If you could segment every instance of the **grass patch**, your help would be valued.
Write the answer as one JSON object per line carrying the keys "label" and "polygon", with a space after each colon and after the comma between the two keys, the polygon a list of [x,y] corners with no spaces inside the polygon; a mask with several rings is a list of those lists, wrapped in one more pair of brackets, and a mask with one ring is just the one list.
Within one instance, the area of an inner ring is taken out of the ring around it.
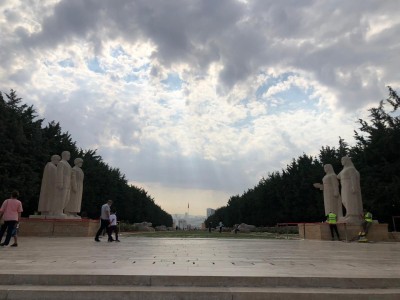
{"label": "grass patch", "polygon": [[207,231],[157,231],[155,232],[124,232],[125,236],[139,237],[162,238],[207,238],[240,239],[297,239],[299,235],[295,234],[280,234],[265,232],[259,232],[241,233],[235,234],[228,232],[221,232],[223,233],[215,232],[210,233]]}

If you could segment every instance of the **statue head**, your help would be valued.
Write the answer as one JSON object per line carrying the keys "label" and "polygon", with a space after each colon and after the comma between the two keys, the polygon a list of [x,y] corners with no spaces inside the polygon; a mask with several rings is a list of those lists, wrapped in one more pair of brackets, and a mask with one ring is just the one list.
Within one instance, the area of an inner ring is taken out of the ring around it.
{"label": "statue head", "polygon": [[68,151],[63,151],[61,155],[62,159],[62,160],[66,160],[66,161],[70,160],[70,152]]}
{"label": "statue head", "polygon": [[327,174],[334,173],[333,166],[330,164],[325,164],[324,166],[324,170],[326,173]]}
{"label": "statue head", "polygon": [[341,162],[344,167],[352,166],[353,164],[350,157],[346,156],[344,156],[343,158],[342,156]]}
{"label": "statue head", "polygon": [[58,155],[52,155],[51,158],[51,162],[55,165],[57,165],[61,159],[62,158]]}
{"label": "statue head", "polygon": [[83,159],[81,158],[76,158],[74,161],[74,165],[80,167],[81,167],[83,163]]}

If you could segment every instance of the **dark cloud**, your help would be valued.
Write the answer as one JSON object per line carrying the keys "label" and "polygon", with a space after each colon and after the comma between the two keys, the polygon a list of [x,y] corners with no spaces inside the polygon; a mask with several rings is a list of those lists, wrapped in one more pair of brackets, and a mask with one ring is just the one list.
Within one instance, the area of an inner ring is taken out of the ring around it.
{"label": "dark cloud", "polygon": [[[50,48],[73,42],[75,37],[91,42],[95,52],[100,52],[104,39],[123,38],[134,43],[147,40],[155,43],[156,49],[152,55],[167,67],[174,63],[184,62],[199,70],[206,70],[211,62],[220,62],[223,67],[219,76],[221,84],[220,93],[229,92],[233,86],[267,67],[281,67],[301,69],[308,72],[323,84],[329,87],[341,98],[346,98],[342,104],[351,107],[361,106],[363,102],[371,101],[382,90],[376,88],[393,78],[397,81],[400,62],[396,58],[400,47],[394,38],[399,30],[398,26],[390,26],[377,36],[368,39],[367,35],[373,19],[386,17],[389,22],[399,22],[398,8],[393,1],[276,1],[250,1],[246,4],[238,1],[223,0],[219,1],[207,0],[134,1],[122,0],[115,1],[97,0],[69,0],[59,2],[54,8],[53,14],[43,17],[41,32],[28,36],[26,31],[20,28],[15,32],[26,45],[30,46]],[[366,81],[363,74],[367,68],[384,68],[383,77],[374,82],[370,74]],[[337,68],[349,68],[351,79],[347,82],[337,81]],[[354,88],[365,89],[366,98],[349,101]],[[7,18],[15,19],[14,13],[7,11]],[[382,57],[391,63],[382,62]]]}

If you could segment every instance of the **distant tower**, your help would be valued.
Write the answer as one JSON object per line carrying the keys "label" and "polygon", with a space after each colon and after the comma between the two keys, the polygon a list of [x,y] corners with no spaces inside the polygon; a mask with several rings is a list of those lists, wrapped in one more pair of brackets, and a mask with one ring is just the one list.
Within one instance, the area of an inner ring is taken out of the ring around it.
{"label": "distant tower", "polygon": [[214,214],[215,213],[215,209],[209,208],[207,208],[206,212],[207,218]]}

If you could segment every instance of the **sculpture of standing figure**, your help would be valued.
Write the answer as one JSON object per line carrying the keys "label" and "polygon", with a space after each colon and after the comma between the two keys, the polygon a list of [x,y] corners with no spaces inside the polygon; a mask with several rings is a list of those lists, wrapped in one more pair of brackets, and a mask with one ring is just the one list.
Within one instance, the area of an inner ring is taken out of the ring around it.
{"label": "sculpture of standing figure", "polygon": [[57,170],[57,166],[61,158],[58,154],[51,156],[51,161],[47,163],[44,169],[41,185],[40,195],[38,207],[38,211],[43,215],[51,214],[52,208],[56,199],[56,184]]}
{"label": "sculpture of standing figure", "polygon": [[343,167],[342,171],[338,174],[337,178],[340,180],[341,186],[341,190],[342,202],[346,209],[346,213],[345,220],[348,224],[353,224],[360,225],[362,221],[361,216],[363,212],[363,207],[361,194],[360,181],[360,175],[354,166],[352,162],[350,157],[344,156],[341,160]]}
{"label": "sculpture of standing figure", "polygon": [[71,180],[71,167],[68,161],[70,158],[70,151],[63,151],[61,155],[62,159],[57,166],[57,178],[56,182],[57,188],[57,195],[56,199],[57,203],[55,204],[54,215],[56,217],[65,217],[63,210],[68,202],[70,198]]}
{"label": "sculpture of standing figure", "polygon": [[331,164],[324,164],[324,170],[326,174],[323,178],[322,183],[314,183],[314,187],[318,188],[323,191],[324,201],[325,215],[332,213],[336,214],[338,222],[339,220],[340,222],[343,218],[342,202],[341,197],[339,191],[339,182]]}
{"label": "sculpture of standing figure", "polygon": [[72,168],[71,185],[70,199],[66,206],[64,210],[67,215],[72,216],[79,218],[80,217],[76,214],[80,212],[82,199],[83,187],[84,174],[81,168],[83,163],[83,159],[77,157],[74,161],[74,167]]}

